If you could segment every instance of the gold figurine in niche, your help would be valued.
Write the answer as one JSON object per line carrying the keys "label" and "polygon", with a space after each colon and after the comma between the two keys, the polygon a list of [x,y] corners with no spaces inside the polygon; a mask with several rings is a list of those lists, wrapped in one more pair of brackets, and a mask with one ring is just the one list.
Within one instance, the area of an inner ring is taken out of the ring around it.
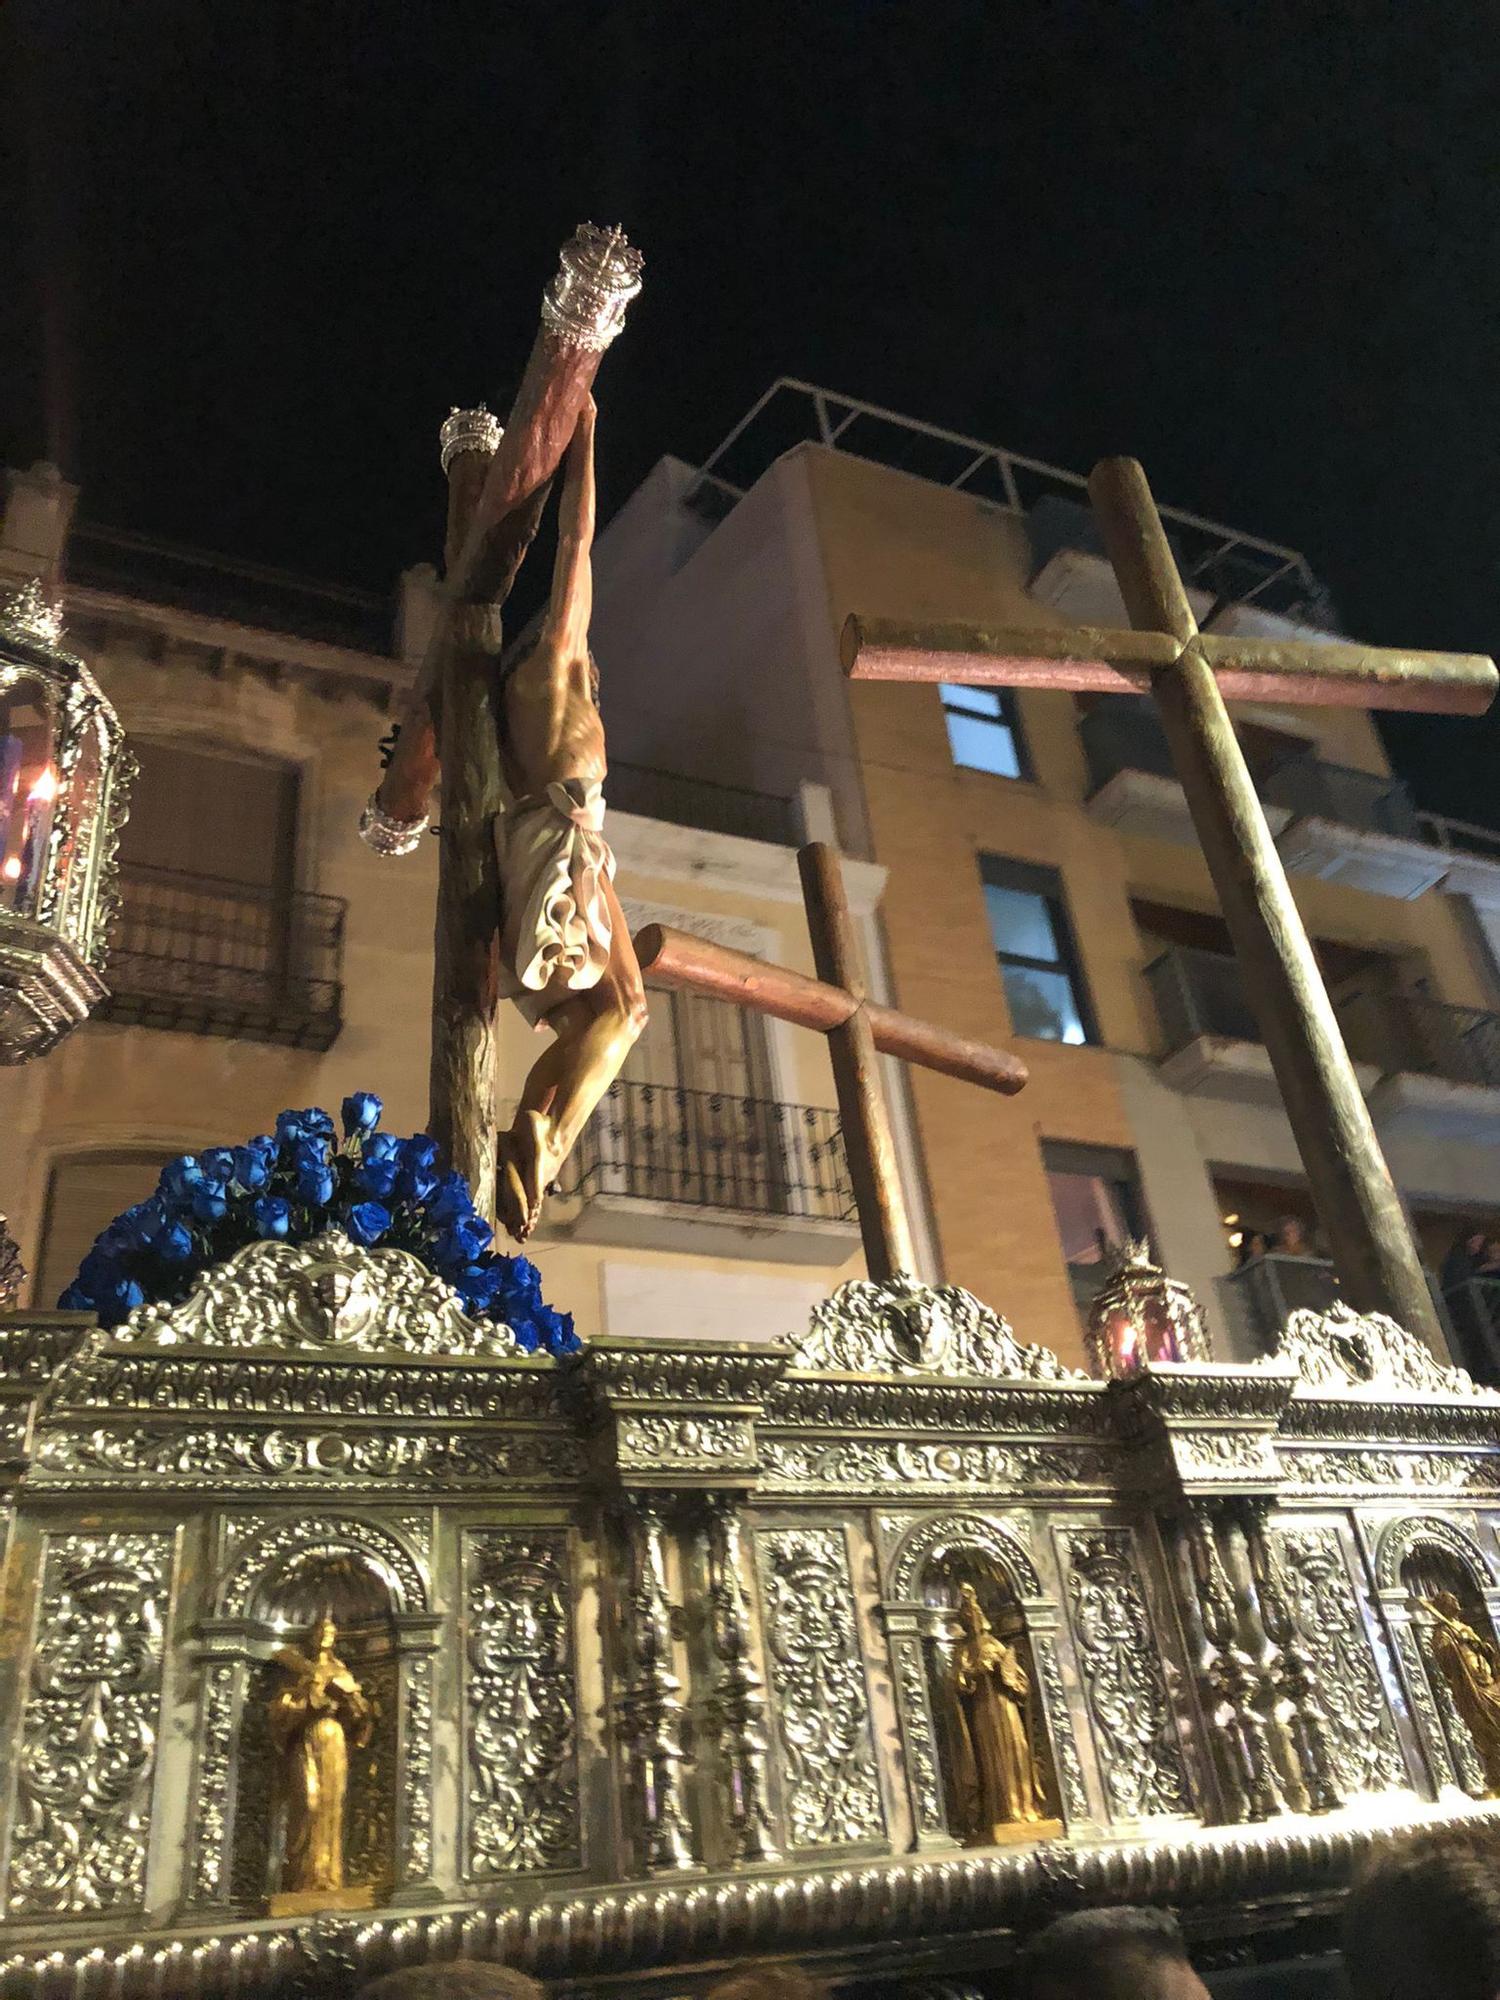
{"label": "gold figurine in niche", "polygon": [[977,1845],[1016,1839],[1016,1827],[1039,1827],[1043,1820],[1036,1762],[1026,1725],[1030,1680],[1015,1649],[996,1636],[971,1584],[960,1584],[956,1618],[962,1635],[953,1654],[950,1684],[958,1712],[955,1783],[964,1804],[967,1840]]}
{"label": "gold figurine in niche", "polygon": [[1483,1637],[1462,1615],[1462,1607],[1454,1592],[1443,1590],[1420,1602],[1437,1620],[1431,1639],[1431,1656],[1448,1685],[1457,1711],[1469,1732],[1484,1769],[1487,1794],[1500,1797],[1500,1654],[1493,1640]]}
{"label": "gold figurine in niche", "polygon": [[359,1683],[335,1650],[338,1633],[334,1620],[325,1614],[311,1634],[311,1657],[294,1647],[283,1647],[275,1657],[290,1678],[269,1703],[270,1734],[278,1761],[285,1830],[281,1893],[271,1898],[271,1914],[285,1914],[317,1908],[359,1908],[373,1903],[372,1886],[346,1887],[344,1879],[345,1823],[350,1743],[359,1750],[369,1745],[375,1715]]}

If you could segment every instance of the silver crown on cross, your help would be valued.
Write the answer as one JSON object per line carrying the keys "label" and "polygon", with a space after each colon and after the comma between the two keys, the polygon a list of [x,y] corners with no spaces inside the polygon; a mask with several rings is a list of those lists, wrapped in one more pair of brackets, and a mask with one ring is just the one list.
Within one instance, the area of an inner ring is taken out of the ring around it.
{"label": "silver crown on cross", "polygon": [[604,350],[623,327],[626,307],[641,289],[642,254],[630,245],[622,230],[583,223],[562,250],[560,268],[546,289],[541,306],[542,321],[549,331],[567,343],[595,351]]}
{"label": "silver crown on cross", "polygon": [[452,407],[440,430],[440,455],[442,470],[446,474],[453,459],[464,452],[477,451],[493,456],[503,435],[503,428],[498,418],[481,403],[473,409]]}

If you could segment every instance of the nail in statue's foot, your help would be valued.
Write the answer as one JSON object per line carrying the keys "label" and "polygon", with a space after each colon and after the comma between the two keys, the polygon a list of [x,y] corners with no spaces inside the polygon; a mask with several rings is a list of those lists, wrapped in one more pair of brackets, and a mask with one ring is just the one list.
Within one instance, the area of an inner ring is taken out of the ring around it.
{"label": "nail in statue's foot", "polygon": [[552,1178],[544,1118],[534,1111],[522,1111],[510,1131],[500,1136],[497,1151],[497,1208],[500,1219],[509,1234],[523,1244],[537,1225],[546,1188]]}

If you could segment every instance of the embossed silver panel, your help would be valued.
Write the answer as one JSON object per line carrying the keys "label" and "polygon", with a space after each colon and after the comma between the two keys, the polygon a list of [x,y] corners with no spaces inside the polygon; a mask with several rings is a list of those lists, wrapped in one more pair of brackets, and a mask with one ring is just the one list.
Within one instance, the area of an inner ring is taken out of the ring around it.
{"label": "embossed silver panel", "polygon": [[466,1621],[464,1873],[470,1880],[579,1867],[582,1859],[575,1717],[577,1707],[566,1536],[563,1531],[474,1529],[463,1535]]}
{"label": "embossed silver panel", "polygon": [[173,1539],[169,1533],[52,1534],[45,1538],[36,1639],[30,1667],[9,1871],[8,1909],[12,1916],[51,1911],[117,1911],[139,1906],[143,1899],[162,1678],[163,1636],[171,1578]]}
{"label": "embossed silver panel", "polygon": [[882,1839],[886,1825],[873,1751],[868,1691],[855,1616],[854,1591],[843,1534],[831,1528],[761,1530],[755,1537],[774,1690],[789,1835],[793,1848],[814,1850]]}

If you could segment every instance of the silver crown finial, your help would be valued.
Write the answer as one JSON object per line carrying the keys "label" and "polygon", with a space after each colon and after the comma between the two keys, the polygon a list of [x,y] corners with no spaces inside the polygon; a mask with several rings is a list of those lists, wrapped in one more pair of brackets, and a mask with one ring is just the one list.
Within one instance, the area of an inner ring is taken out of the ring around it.
{"label": "silver crown finial", "polygon": [[600,352],[611,343],[623,326],[626,307],[641,289],[642,254],[631,246],[619,227],[603,228],[584,222],[561,252],[560,268],[548,286],[542,302],[542,320],[550,332],[569,344]]}
{"label": "silver crown finial", "polygon": [[0,627],[54,650],[59,646],[63,635],[63,623],[60,608],[44,594],[39,579],[34,578],[0,602]]}
{"label": "silver crown finial", "polygon": [[440,429],[440,454],[442,470],[446,473],[453,459],[465,451],[480,451],[493,456],[503,435],[503,428],[494,414],[489,412],[485,404],[481,403],[473,409],[461,409],[454,405]]}

